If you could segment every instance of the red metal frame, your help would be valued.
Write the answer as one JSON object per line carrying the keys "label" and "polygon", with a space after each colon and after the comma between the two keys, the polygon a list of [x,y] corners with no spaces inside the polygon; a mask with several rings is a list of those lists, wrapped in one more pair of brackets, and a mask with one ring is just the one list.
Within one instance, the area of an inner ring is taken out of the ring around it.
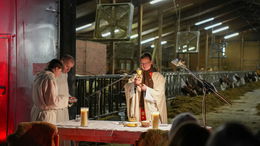
{"label": "red metal frame", "polygon": [[122,131],[102,130],[84,129],[68,128],[58,128],[60,139],[66,140],[79,141],[98,142],[110,143],[127,144],[136,144],[142,133],[143,132],[137,131]]}
{"label": "red metal frame", "polygon": [[[0,123],[1,127],[0,128],[0,143],[6,141],[6,139],[7,135],[13,132],[13,128],[15,126],[11,124],[14,123],[13,118],[13,117],[10,116],[10,98],[9,93],[10,85],[9,87],[10,77],[10,73],[9,75],[10,69],[10,51],[12,46],[13,38],[16,36],[12,34],[2,33],[0,33],[0,49],[1,54],[0,59],[0,87],[3,87],[1,88],[0,89],[0,112],[1,110]],[[1,90],[2,88],[2,92]]]}
{"label": "red metal frame", "polygon": [[1,127],[0,128],[0,142],[4,142],[6,140],[8,129],[8,111],[9,105],[8,107],[9,101],[9,60],[9,51],[11,35],[1,34],[0,35],[0,55],[1,53],[0,60],[0,86],[2,90],[2,92],[0,89],[0,112],[1,110],[0,123]]}

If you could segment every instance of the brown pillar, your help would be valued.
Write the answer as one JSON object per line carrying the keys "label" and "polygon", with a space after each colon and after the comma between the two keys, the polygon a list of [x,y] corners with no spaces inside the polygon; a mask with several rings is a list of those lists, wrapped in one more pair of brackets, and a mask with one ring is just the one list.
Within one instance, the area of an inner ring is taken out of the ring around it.
{"label": "brown pillar", "polygon": [[142,43],[141,45],[142,37],[142,27],[143,13],[143,9],[142,0],[140,0],[138,10],[139,14],[138,12],[139,15],[138,16],[139,20],[138,18],[138,55],[137,53],[138,57],[139,58],[140,58],[142,53]]}
{"label": "brown pillar", "polygon": [[206,34],[206,38],[205,47],[205,70],[207,70],[208,66],[208,54],[209,56],[208,52],[209,50],[208,45],[208,41],[209,37],[207,32]]}
{"label": "brown pillar", "polygon": [[158,12],[158,23],[159,21],[158,28],[158,41],[157,45],[158,51],[157,57],[158,57],[157,61],[158,60],[157,64],[158,66],[158,70],[161,71],[162,71],[162,59],[163,61],[162,56],[162,47],[161,43],[162,39],[162,29],[163,19],[163,15],[161,11],[159,9]]}

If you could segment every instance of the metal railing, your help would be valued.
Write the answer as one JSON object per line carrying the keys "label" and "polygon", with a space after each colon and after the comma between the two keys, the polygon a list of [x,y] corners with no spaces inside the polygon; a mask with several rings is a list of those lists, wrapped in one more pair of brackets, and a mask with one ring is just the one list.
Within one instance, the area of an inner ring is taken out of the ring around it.
{"label": "metal railing", "polygon": [[[190,74],[186,73],[178,72],[166,72],[162,73],[166,79],[166,97],[169,98],[179,95],[182,95],[181,88],[181,80],[188,80],[191,78]],[[222,71],[220,72],[194,72],[194,74],[210,83],[212,83],[219,91],[220,89],[220,84],[219,79],[222,77],[226,77],[232,80],[233,75],[237,74],[240,77],[244,77],[247,73],[251,73],[254,71]]]}
{"label": "metal railing", "polygon": [[97,118],[108,114],[116,112],[125,107],[125,98],[124,91],[123,87],[125,83],[127,83],[129,76],[121,75],[103,75],[99,76],[76,76],[76,97],[78,97],[78,104],[77,109],[79,113],[80,107],[89,107],[89,117],[93,118]]}
{"label": "metal railing", "polygon": [[[118,112],[121,109],[125,109],[126,104],[125,101],[124,84],[128,82],[128,79],[132,76],[118,75],[117,74],[113,75],[87,76],[76,76],[76,97],[78,97],[78,104],[77,109],[79,113],[80,107],[89,107],[89,116],[92,118],[96,118],[104,116],[109,114]],[[166,97],[169,98],[182,94],[181,91],[181,79],[185,80],[191,77],[188,73],[172,72],[165,72],[161,74],[163,74],[166,80]],[[253,71],[233,71],[231,72],[193,72],[198,76],[203,79],[209,82],[214,84],[217,89],[221,88],[220,87],[219,78],[224,77],[232,78],[232,76],[236,74],[241,77],[244,77],[248,73]]]}

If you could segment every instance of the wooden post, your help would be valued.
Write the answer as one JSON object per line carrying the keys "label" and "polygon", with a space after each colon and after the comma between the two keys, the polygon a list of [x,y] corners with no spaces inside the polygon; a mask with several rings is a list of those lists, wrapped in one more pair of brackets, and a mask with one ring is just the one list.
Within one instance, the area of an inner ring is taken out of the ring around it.
{"label": "wooden post", "polygon": [[241,39],[240,52],[240,69],[241,71],[244,70],[244,34],[242,31],[241,35]]}
{"label": "wooden post", "polygon": [[209,37],[207,32],[206,34],[206,38],[205,49],[205,70],[207,70],[208,66],[208,54],[209,56],[208,52],[208,48],[209,50],[208,45],[208,41]]}
{"label": "wooden post", "polygon": [[[190,44],[188,44],[187,47],[187,53],[185,53],[185,57],[186,55],[187,57],[186,61],[187,59],[186,64],[186,65],[189,69],[190,67],[190,55],[189,50]],[[187,26],[187,31],[191,32],[190,31],[190,27],[188,26]]]}
{"label": "wooden post", "polygon": [[[76,34],[75,29],[76,13],[75,15],[76,9],[76,2],[72,0],[64,0],[60,1],[60,25],[61,25],[60,32],[60,55],[61,57],[65,55],[66,54],[68,54],[74,57],[75,59],[76,55]],[[76,88],[75,85],[76,78],[75,77],[75,72],[76,74],[75,67],[71,69],[71,70],[68,74],[68,79],[69,91],[71,95],[75,95]],[[71,20],[72,21],[67,21],[67,20]]]}
{"label": "wooden post", "polygon": [[162,71],[162,60],[163,62],[162,55],[162,44],[161,46],[162,38],[162,30],[163,18],[163,14],[159,9],[158,12],[158,23],[159,21],[158,28],[158,38],[157,49],[158,47],[157,51],[158,51],[157,55],[158,59],[157,58],[158,62],[157,63],[158,67],[158,71]]}
{"label": "wooden post", "polygon": [[141,56],[142,54],[142,43],[141,45],[142,39],[143,23],[143,7],[142,0],[139,1],[138,14],[138,19],[139,17],[138,22],[138,61]]}
{"label": "wooden post", "polygon": [[[113,40],[111,44],[112,48],[112,74],[116,73],[115,72],[115,64],[116,66],[115,59],[115,55],[116,57],[115,50],[115,43]],[[111,35],[114,36],[114,30],[116,28],[114,27],[112,28],[114,28],[112,31],[111,29]],[[114,10],[111,12],[113,12],[113,16],[115,19],[115,15],[116,15]],[[116,2],[116,0],[113,0],[113,4],[117,3]]]}

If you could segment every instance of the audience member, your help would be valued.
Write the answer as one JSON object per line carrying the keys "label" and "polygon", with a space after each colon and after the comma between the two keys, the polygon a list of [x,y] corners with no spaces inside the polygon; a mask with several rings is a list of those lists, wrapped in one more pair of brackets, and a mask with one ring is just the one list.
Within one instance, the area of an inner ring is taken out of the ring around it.
{"label": "audience member", "polygon": [[205,146],[208,139],[210,135],[210,133],[209,131],[198,124],[193,122],[188,122],[181,125],[174,131],[173,135],[174,136],[170,138],[170,146]]}
{"label": "audience member", "polygon": [[150,129],[146,132],[142,133],[138,141],[137,146],[168,146],[169,142],[168,137],[168,132],[158,129]]}
{"label": "audience member", "polygon": [[184,123],[187,122],[192,122],[199,123],[195,116],[193,114],[186,112],[187,113],[182,113],[174,117],[172,121],[172,126],[170,131],[169,132],[169,137],[173,137],[173,134],[174,132],[178,127],[179,126]]}
{"label": "audience member", "polygon": [[258,140],[248,128],[243,125],[238,123],[227,123],[217,129],[210,138],[207,144],[207,146],[259,146],[260,144]]}

